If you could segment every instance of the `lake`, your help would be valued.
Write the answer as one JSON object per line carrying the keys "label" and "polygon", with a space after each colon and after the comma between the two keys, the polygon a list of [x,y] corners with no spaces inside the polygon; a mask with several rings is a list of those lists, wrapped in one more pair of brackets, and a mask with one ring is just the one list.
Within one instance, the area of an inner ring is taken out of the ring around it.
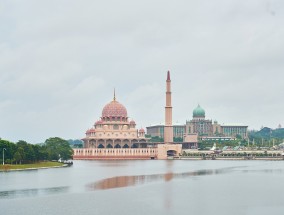
{"label": "lake", "polygon": [[171,214],[203,215],[208,214],[229,215],[255,214],[259,215],[276,214],[284,214],[283,196],[284,190],[284,161],[253,161],[197,160],[129,160],[127,161],[74,161],[73,167],[11,172],[0,172],[0,215],[16,214],[40,215],[47,214],[62,214],[75,215],[82,214],[118,215],[133,214],[138,215],[154,214],[158,215]]}

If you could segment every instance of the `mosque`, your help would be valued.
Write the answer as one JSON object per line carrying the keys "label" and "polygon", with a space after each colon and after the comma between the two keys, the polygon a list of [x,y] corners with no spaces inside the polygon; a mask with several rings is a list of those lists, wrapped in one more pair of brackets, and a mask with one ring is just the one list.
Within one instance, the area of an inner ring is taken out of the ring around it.
{"label": "mosque", "polygon": [[148,140],[145,136],[145,130],[142,128],[137,131],[136,124],[134,120],[129,121],[127,113],[127,109],[122,104],[117,101],[114,92],[114,97],[112,101],[105,106],[102,111],[102,115],[100,120],[95,123],[94,127],[86,131],[86,136],[87,137],[83,138],[85,148],[147,148]]}
{"label": "mosque", "polygon": [[112,101],[105,105],[102,111],[102,114],[99,121],[95,122],[94,126],[86,131],[86,136],[82,139],[84,142],[84,148],[80,149],[74,149],[73,160],[114,159],[166,159],[169,155],[173,156],[181,154],[182,145],[173,143],[172,113],[171,98],[171,84],[170,73],[168,70],[166,84],[166,105],[165,110],[164,143],[155,143],[149,142],[149,138],[145,138],[145,130],[142,128],[137,131],[135,121],[129,119],[126,107],[117,101],[115,93]]}

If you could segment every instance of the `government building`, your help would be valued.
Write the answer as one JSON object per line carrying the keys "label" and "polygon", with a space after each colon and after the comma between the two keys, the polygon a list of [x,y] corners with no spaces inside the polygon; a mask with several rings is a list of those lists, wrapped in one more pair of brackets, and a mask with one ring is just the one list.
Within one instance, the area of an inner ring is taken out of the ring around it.
{"label": "government building", "polygon": [[193,111],[193,116],[192,120],[188,121],[186,121],[186,129],[187,133],[196,133],[201,137],[208,137],[208,139],[212,138],[213,137],[223,137],[227,140],[229,138],[233,139],[238,137],[243,139],[247,139],[248,137],[248,126],[244,125],[234,124],[228,125],[224,124],[222,125],[217,123],[219,122],[216,121],[212,122],[212,120],[206,119],[205,116],[205,111],[199,104]]}
{"label": "government building", "polygon": [[[150,126],[146,127],[147,131],[147,134],[152,136],[153,137],[159,137],[163,138],[164,136],[164,125],[153,125],[155,126]],[[172,126],[173,132],[173,137],[176,138],[183,138],[185,134],[185,126],[183,125],[174,125]]]}
{"label": "government building", "polygon": [[[232,124],[230,125],[220,124],[216,121],[212,122],[210,119],[206,119],[205,114],[205,110],[199,105],[192,111],[192,120],[187,120],[184,125],[172,125],[174,138],[183,137],[184,142],[188,142],[184,139],[189,135],[192,137],[195,135],[198,135],[198,138],[202,140],[233,140],[238,137],[244,139],[248,139],[248,126],[244,125]],[[155,125],[146,127],[147,131],[147,135],[149,135],[152,137],[163,137],[163,131],[164,133],[163,125]],[[191,139],[193,144],[197,138],[195,137]]]}

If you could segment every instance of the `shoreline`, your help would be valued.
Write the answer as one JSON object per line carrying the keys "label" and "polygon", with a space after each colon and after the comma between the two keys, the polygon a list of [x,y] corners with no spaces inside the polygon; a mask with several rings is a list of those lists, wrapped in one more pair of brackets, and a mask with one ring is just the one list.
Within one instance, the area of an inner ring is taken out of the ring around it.
{"label": "shoreline", "polygon": [[43,169],[59,168],[69,167],[67,166],[69,165],[65,164],[61,166],[42,167],[32,168],[15,169],[1,170],[0,171],[1,172],[6,172],[21,171],[29,171]]}
{"label": "shoreline", "polygon": [[43,169],[58,168],[62,168],[70,166],[71,165],[65,164],[63,163],[62,165],[46,166],[33,167],[21,168],[15,168],[15,169],[7,167],[5,169],[5,167],[2,169],[0,169],[0,172],[6,172],[21,171],[29,171]]}
{"label": "shoreline", "polygon": [[258,158],[260,157],[254,158],[237,157],[225,158],[227,157],[204,157],[206,158],[200,157],[189,157],[185,156],[187,157],[181,157],[178,159],[185,160],[239,160],[252,161],[257,160],[274,161],[284,161],[284,159],[281,157],[276,157],[274,158],[268,157]]}

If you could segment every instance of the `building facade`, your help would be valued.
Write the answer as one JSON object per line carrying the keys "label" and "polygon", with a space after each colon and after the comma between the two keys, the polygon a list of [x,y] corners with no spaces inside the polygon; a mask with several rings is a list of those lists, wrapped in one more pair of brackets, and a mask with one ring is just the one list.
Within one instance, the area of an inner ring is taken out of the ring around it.
{"label": "building facade", "polygon": [[239,136],[244,139],[248,138],[248,126],[242,125],[220,125],[222,134],[224,134],[224,136],[229,137],[235,137]]}
{"label": "building facade", "polygon": [[[152,137],[158,137],[163,138],[164,136],[164,125],[153,125],[155,126],[150,126],[146,127],[147,135],[150,135]],[[185,133],[185,126],[183,125],[172,125],[173,134],[173,138],[183,138]]]}
{"label": "building facade", "polygon": [[[244,139],[248,138],[248,132],[247,130],[248,126],[242,125],[221,125],[216,121],[215,120],[212,124],[212,120],[206,119],[205,118],[205,111],[199,104],[193,111],[193,119],[189,121],[186,121],[186,131],[188,134],[193,133],[197,133],[202,140],[209,139],[214,139],[214,137],[221,137],[223,136],[227,138],[225,139],[233,139],[239,136],[240,137]],[[201,138],[203,137],[209,137],[207,138]]]}

